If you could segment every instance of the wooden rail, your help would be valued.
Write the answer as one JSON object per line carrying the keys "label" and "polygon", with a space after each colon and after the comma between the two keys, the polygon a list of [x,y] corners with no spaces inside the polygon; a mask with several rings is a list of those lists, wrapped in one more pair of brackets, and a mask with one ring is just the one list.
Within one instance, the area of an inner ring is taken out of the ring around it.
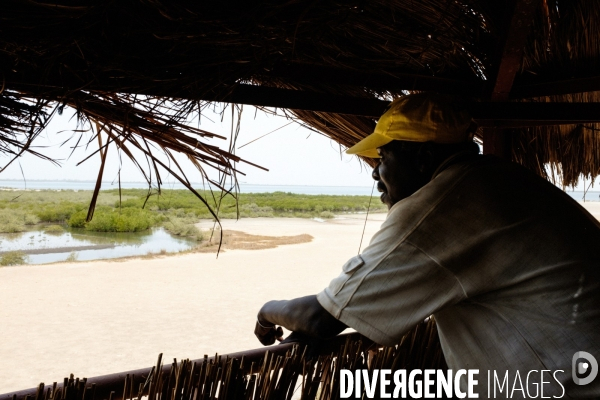
{"label": "wooden rail", "polygon": [[[96,400],[108,399],[113,391],[112,400],[122,400],[122,393],[125,379],[127,375],[134,377],[134,387],[145,382],[152,369],[152,367],[133,370],[88,378],[85,386],[89,387],[93,384],[95,384],[94,396]],[[258,363],[263,360],[267,351],[276,355],[284,355],[293,348],[294,343],[264,347],[228,354],[192,360],[192,362],[201,363],[205,361],[214,361],[219,362],[224,365],[227,360],[236,359],[241,360],[243,356],[245,361],[244,365],[248,368],[252,362]],[[370,340],[357,333],[341,334],[332,339],[325,341],[319,343],[318,348],[313,350],[319,355],[323,355],[338,351],[341,345],[345,343],[348,337],[355,341],[359,339],[368,344],[372,343]],[[24,400],[27,398],[34,400],[38,391],[38,387],[31,388],[10,393],[0,394],[0,400]],[[165,364],[162,368],[161,374],[168,374],[171,368],[171,364]],[[62,388],[64,384],[62,382],[57,385],[57,389]],[[44,393],[42,393],[40,398],[44,399]]]}

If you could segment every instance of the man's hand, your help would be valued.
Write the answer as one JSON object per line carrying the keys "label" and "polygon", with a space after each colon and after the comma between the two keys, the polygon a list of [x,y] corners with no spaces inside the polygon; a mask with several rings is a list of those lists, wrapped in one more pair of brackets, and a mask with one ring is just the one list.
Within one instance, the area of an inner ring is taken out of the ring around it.
{"label": "man's hand", "polygon": [[286,337],[281,343],[282,344],[293,343],[298,343],[308,345],[317,340],[317,339],[301,333],[299,332],[291,332],[291,334]]}
{"label": "man's hand", "polygon": [[277,327],[273,324],[270,324],[266,322],[262,322],[257,319],[257,320],[254,332],[256,336],[263,345],[272,345],[276,340],[281,341],[283,340],[283,330],[281,327]]}
{"label": "man's hand", "polygon": [[281,344],[294,343],[298,343],[301,347],[305,346],[305,349],[301,351],[306,359],[318,358],[320,351],[321,344],[324,340],[312,337],[299,332],[292,332],[289,336],[282,341]]}
{"label": "man's hand", "polygon": [[[288,300],[270,301],[264,304],[258,313],[257,317],[257,321],[254,332],[256,336],[263,345],[271,345],[277,340],[281,341],[283,334],[282,326],[293,332],[297,332],[307,336],[319,339],[324,339],[335,336],[346,328],[346,325],[336,319],[323,308],[314,295]],[[297,337],[295,334],[292,339]]]}

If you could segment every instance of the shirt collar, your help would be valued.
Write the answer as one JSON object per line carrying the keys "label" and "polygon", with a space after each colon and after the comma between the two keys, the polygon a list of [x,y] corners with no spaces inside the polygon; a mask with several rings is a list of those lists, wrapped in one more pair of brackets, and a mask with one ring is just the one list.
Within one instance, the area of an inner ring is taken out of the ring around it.
{"label": "shirt collar", "polygon": [[433,174],[431,180],[432,180],[444,170],[450,166],[469,157],[466,156],[470,156],[474,155],[472,151],[466,150],[454,154],[450,156],[440,164]]}

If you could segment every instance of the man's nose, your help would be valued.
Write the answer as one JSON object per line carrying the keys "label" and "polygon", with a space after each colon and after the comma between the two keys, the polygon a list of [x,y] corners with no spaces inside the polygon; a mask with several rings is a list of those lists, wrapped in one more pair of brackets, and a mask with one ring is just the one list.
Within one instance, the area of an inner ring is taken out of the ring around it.
{"label": "man's nose", "polygon": [[380,179],[379,171],[379,167],[380,163],[378,163],[374,168],[372,172],[372,177],[375,181],[379,181]]}

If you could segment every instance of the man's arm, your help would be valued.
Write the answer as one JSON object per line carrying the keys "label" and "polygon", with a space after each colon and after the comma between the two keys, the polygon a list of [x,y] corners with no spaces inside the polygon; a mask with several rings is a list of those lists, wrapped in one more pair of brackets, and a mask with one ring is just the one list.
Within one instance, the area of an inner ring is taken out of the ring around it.
{"label": "man's arm", "polygon": [[278,334],[275,328],[276,325],[280,325],[291,331],[296,332],[316,338],[323,339],[332,337],[343,331],[347,326],[336,319],[320,305],[315,295],[312,295],[290,300],[272,301],[266,303],[258,313],[255,334],[263,345],[268,345],[273,344]]}

